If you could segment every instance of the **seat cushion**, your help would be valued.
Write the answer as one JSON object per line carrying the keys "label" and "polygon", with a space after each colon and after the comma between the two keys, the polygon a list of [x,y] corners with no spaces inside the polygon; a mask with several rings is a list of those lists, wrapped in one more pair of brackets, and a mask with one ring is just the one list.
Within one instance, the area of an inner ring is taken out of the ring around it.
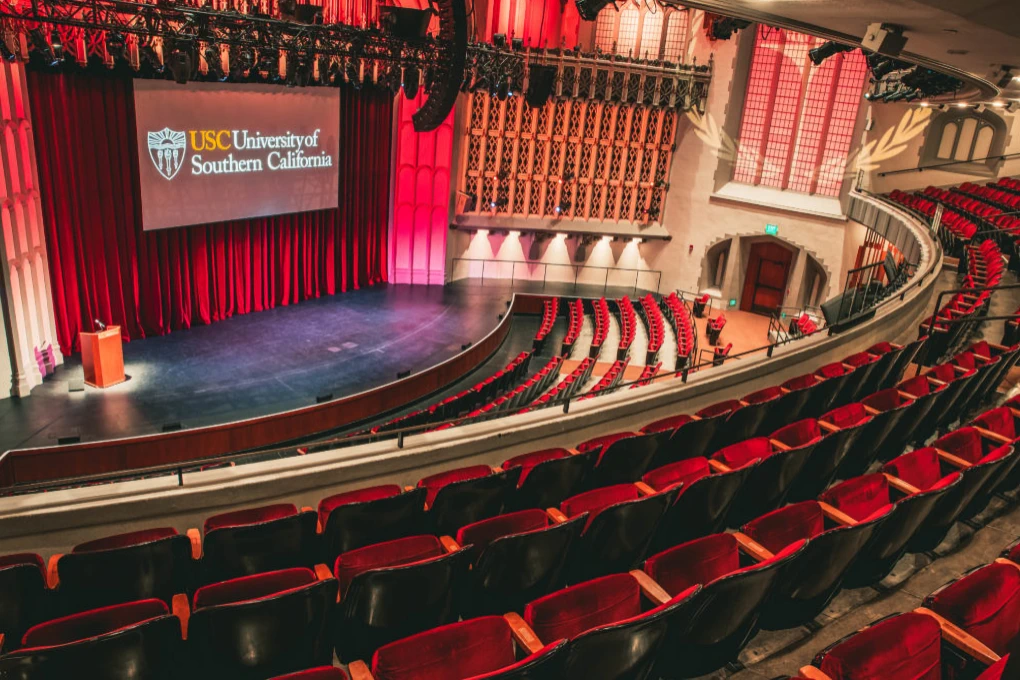
{"label": "seat cushion", "polygon": [[440,473],[423,478],[416,484],[420,488],[426,488],[426,503],[431,506],[439,490],[452,483],[482,478],[492,474],[492,469],[485,465],[477,465],[452,470]]}
{"label": "seat cushion", "polygon": [[688,423],[693,421],[693,417],[687,414],[683,414],[658,420],[651,423],[643,427],[641,432],[647,434],[662,432],[668,430],[674,430]]}
{"label": "seat cushion", "polygon": [[505,471],[517,467],[522,468],[518,483],[519,487],[523,483],[531,470],[538,465],[545,462],[567,458],[571,455],[567,449],[559,448],[554,448],[520,455],[512,458],[504,462],[502,467]]}
{"label": "seat cushion", "polygon": [[177,531],[170,527],[135,531],[102,538],[76,545],[71,552],[79,553],[93,551],[114,549],[134,546],[151,542],[178,535]]}
{"label": "seat cushion", "polygon": [[885,412],[896,409],[905,404],[910,400],[901,395],[898,389],[894,387],[876,392],[862,399],[861,403],[878,411]]}
{"label": "seat cushion", "polygon": [[817,374],[827,379],[842,376],[848,371],[842,364],[841,362],[835,362],[823,366],[818,369]]}
{"label": "seat cushion", "polygon": [[797,391],[811,387],[821,382],[815,374],[806,374],[792,378],[781,384],[781,387],[791,391]]}
{"label": "seat cushion", "polygon": [[1008,438],[1012,440],[1017,438],[1017,434],[1015,426],[1015,420],[1011,410],[1008,406],[1003,406],[987,411],[973,421],[972,424]]}
{"label": "seat cushion", "polygon": [[376,680],[447,680],[453,678],[466,678],[505,668],[515,663],[514,645],[508,623],[500,616],[486,616],[443,626],[402,639],[379,648],[372,657],[372,673]]}
{"label": "seat cushion", "polygon": [[820,664],[821,670],[834,680],[938,680],[941,676],[941,634],[939,624],[929,616],[913,613],[905,613],[877,623],[829,650]]}
{"label": "seat cushion", "polygon": [[843,362],[856,368],[859,367],[864,366],[878,360],[878,357],[873,355],[868,352],[860,352],[848,356],[844,358]]}
{"label": "seat cushion", "polygon": [[736,539],[730,534],[720,533],[693,540],[662,552],[646,560],[644,570],[658,583],[670,593],[678,593],[697,584],[705,585],[740,568],[740,558]]}
{"label": "seat cushion", "polygon": [[641,593],[637,580],[629,574],[614,574],[578,584],[555,592],[531,602],[525,607],[524,618],[542,642],[548,643],[561,639],[571,639],[588,630],[630,618],[641,613]]}
{"label": "seat cushion", "polygon": [[86,639],[107,633],[165,615],[169,613],[166,603],[158,599],[149,599],[103,607],[56,619],[34,626],[25,633],[22,641],[23,647],[40,647],[64,644]]}
{"label": "seat cushion", "polygon": [[737,469],[745,466],[754,460],[767,458],[774,453],[771,443],[767,437],[756,437],[722,448],[711,457],[732,469]]}
{"label": "seat cushion", "polygon": [[296,506],[292,504],[278,504],[224,513],[207,518],[204,524],[204,534],[217,529],[257,524],[293,516],[298,513]]}
{"label": "seat cushion", "polygon": [[896,385],[896,388],[909,394],[915,397],[920,397],[932,393],[932,385],[925,376],[919,375],[903,381]]}
{"label": "seat cushion", "polygon": [[642,481],[657,490],[661,491],[681,483],[686,487],[695,481],[711,474],[711,469],[707,458],[697,457],[680,461],[658,468],[647,473],[642,477]]}
{"label": "seat cushion", "polygon": [[356,490],[330,496],[321,500],[318,506],[318,514],[320,523],[325,527],[330,513],[336,508],[348,504],[368,502],[396,496],[402,492],[400,485],[393,484],[389,485],[383,485]]}
{"label": "seat cushion", "polygon": [[927,490],[933,487],[942,477],[940,463],[936,449],[932,447],[924,447],[899,456],[883,466],[882,470],[909,483],[921,490]]}
{"label": "seat cushion", "polygon": [[473,545],[476,553],[480,553],[488,544],[497,539],[506,536],[546,528],[549,522],[547,513],[540,509],[527,509],[520,511],[506,514],[479,521],[460,528],[457,533],[456,540],[462,546]]}
{"label": "seat cushion", "polygon": [[742,403],[738,400],[728,400],[704,408],[698,411],[696,415],[702,418],[708,418],[720,416],[742,408]]}
{"label": "seat cushion", "polygon": [[624,502],[636,500],[640,497],[637,487],[632,484],[620,484],[600,488],[577,495],[567,499],[561,504],[560,509],[567,517],[575,517],[588,511],[589,515],[587,522],[589,524],[599,512],[613,505]]}
{"label": "seat cushion", "polygon": [[781,389],[777,386],[774,386],[753,392],[743,397],[743,401],[749,404],[759,404],[776,399],[783,394]]}
{"label": "seat cushion", "polygon": [[817,420],[809,418],[792,423],[781,428],[772,433],[771,438],[775,439],[780,442],[792,448],[797,448],[813,444],[821,440],[822,436]]}
{"label": "seat cushion", "polygon": [[591,451],[597,449],[603,449],[607,448],[612,444],[622,439],[635,436],[634,432],[619,432],[597,437],[585,441],[577,445],[577,450],[583,452]]}
{"label": "seat cushion", "polygon": [[967,461],[972,464],[976,463],[984,457],[983,439],[976,427],[962,427],[941,437],[933,442],[932,446]]}
{"label": "seat cushion", "polygon": [[866,411],[863,404],[859,403],[850,403],[832,410],[823,415],[819,419],[843,429],[851,428],[866,423],[872,418]]}
{"label": "seat cushion", "polygon": [[436,536],[420,535],[392,540],[367,546],[341,554],[337,559],[334,566],[334,573],[338,580],[341,594],[345,594],[352,580],[359,574],[373,569],[409,564],[444,555],[445,551],[440,541]]}
{"label": "seat cushion", "polygon": [[1010,643],[1020,632],[1020,569],[1006,564],[993,563],[974,571],[932,595],[928,606],[937,613],[959,626],[1000,655],[1007,653]]}
{"label": "seat cushion", "polygon": [[824,515],[818,501],[805,501],[786,506],[768,513],[744,525],[742,531],[773,553],[777,553],[797,541],[811,539],[825,531]]}
{"label": "seat cushion", "polygon": [[17,553],[0,556],[0,569],[16,566],[31,565],[38,567],[40,571],[45,571],[45,563],[43,559],[40,555],[33,553]]}
{"label": "seat cushion", "polygon": [[876,512],[891,502],[888,481],[882,473],[874,473],[852,478],[828,489],[818,499],[837,508],[857,520],[862,521]]}
{"label": "seat cushion", "polygon": [[201,587],[195,593],[193,599],[193,609],[253,600],[310,584],[317,580],[311,569],[300,567],[244,576]]}

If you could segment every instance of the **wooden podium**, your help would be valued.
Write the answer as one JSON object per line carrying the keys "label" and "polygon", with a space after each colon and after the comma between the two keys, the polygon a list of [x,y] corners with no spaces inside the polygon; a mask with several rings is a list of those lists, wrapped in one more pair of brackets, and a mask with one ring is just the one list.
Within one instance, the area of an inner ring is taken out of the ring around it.
{"label": "wooden podium", "polygon": [[97,332],[81,332],[80,337],[82,349],[82,360],[84,371],[84,380],[87,385],[99,388],[105,388],[125,381],[121,334],[119,326],[109,326],[105,330]]}

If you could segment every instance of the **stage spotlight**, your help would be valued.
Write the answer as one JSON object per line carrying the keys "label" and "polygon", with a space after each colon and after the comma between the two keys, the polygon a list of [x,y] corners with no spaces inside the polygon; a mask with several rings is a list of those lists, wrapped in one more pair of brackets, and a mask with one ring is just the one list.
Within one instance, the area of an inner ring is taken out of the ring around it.
{"label": "stage spotlight", "polygon": [[5,34],[0,41],[0,55],[5,61],[12,62],[17,59],[17,55],[12,48],[13,41],[9,34]]}
{"label": "stage spotlight", "polygon": [[509,83],[505,77],[498,82],[496,89],[496,96],[501,101],[506,101],[510,95]]}
{"label": "stage spotlight", "polygon": [[347,60],[345,63],[345,76],[347,81],[353,86],[355,90],[361,90],[361,84],[358,69],[353,60]]}
{"label": "stage spotlight", "polygon": [[343,80],[343,73],[339,62],[335,60],[331,61],[327,71],[328,83],[333,86],[339,86]]}
{"label": "stage spotlight", "polygon": [[809,56],[813,64],[817,66],[822,64],[825,60],[833,56],[838,53],[852,51],[856,47],[838,43],[834,41],[828,41],[809,51]]}
{"label": "stage spotlight", "polygon": [[524,43],[523,39],[519,38],[512,38],[512,49],[515,51],[524,51]]}
{"label": "stage spotlight", "polygon": [[727,40],[731,38],[734,32],[748,27],[752,23],[749,21],[728,17],[720,17],[716,16],[712,21],[709,34],[711,39],[716,40]]}
{"label": "stage spotlight", "polygon": [[233,79],[238,80],[248,76],[254,70],[255,62],[255,54],[253,50],[249,48],[243,48],[237,52],[236,57],[231,59],[230,68],[230,75]]}
{"label": "stage spotlight", "polygon": [[49,39],[42,29],[35,28],[29,32],[29,37],[36,53],[40,55],[40,59],[49,66],[56,66],[62,61],[63,55],[63,48],[58,32],[54,31]]}
{"label": "stage spotlight", "polygon": [[186,84],[193,76],[196,65],[196,61],[194,57],[194,45],[187,41],[179,41],[172,48],[167,65],[175,81],[179,84]]}
{"label": "stage spotlight", "polygon": [[162,62],[158,54],[151,45],[143,45],[139,51],[140,73],[145,77],[150,77],[154,74],[161,74],[164,70]]}
{"label": "stage spotlight", "polygon": [[587,21],[596,21],[597,16],[602,9],[611,4],[610,0],[575,0],[580,17]]}
{"label": "stage spotlight", "polygon": [[225,83],[227,79],[222,67],[222,56],[220,50],[212,45],[208,45],[204,52],[204,57],[207,67],[207,74],[210,79]]}
{"label": "stage spotlight", "polygon": [[505,49],[507,45],[507,36],[502,33],[498,33],[493,35],[493,44],[496,48],[501,49]]}
{"label": "stage spotlight", "polygon": [[556,214],[559,215],[565,213],[569,211],[571,207],[571,202],[561,201],[554,209]]}
{"label": "stage spotlight", "polygon": [[106,50],[111,59],[115,62],[126,59],[126,40],[123,34],[116,32],[109,32],[106,38]]}
{"label": "stage spotlight", "polygon": [[409,65],[404,69],[403,84],[404,93],[406,97],[411,100],[415,99],[419,91],[420,79],[420,71],[416,65]]}

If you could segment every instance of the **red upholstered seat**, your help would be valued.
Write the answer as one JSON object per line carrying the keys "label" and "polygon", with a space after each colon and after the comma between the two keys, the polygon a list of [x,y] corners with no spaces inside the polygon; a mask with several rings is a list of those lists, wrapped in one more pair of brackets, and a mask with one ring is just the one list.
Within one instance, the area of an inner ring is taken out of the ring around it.
{"label": "red upholstered seat", "polygon": [[755,437],[726,447],[713,454],[712,458],[724,464],[731,469],[738,469],[748,464],[753,460],[766,458],[775,452],[768,437]]}
{"label": "red upholstered seat", "polygon": [[452,483],[482,478],[492,474],[492,469],[485,465],[476,465],[447,471],[426,477],[419,480],[417,487],[427,489],[426,503],[431,506],[438,492],[444,487]]}
{"label": "red upholstered seat", "polygon": [[778,553],[792,543],[813,538],[825,531],[825,518],[818,501],[804,501],[775,510],[744,525],[742,531],[773,553]]}
{"label": "red upholstered seat", "polygon": [[254,600],[310,584],[318,580],[310,568],[292,568],[277,571],[245,576],[202,587],[195,592],[193,599],[193,609]]}
{"label": "red upholstered seat", "polygon": [[[485,677],[490,673],[507,670],[517,665],[513,641],[509,625],[502,616],[485,616],[443,626],[390,643],[378,649],[372,659],[372,674],[376,680],[449,680],[454,678],[469,680]],[[521,661],[526,663],[545,653],[548,647]]]}
{"label": "red upholstered seat", "polygon": [[348,680],[348,676],[341,669],[331,666],[321,666],[271,678],[270,680]]}
{"label": "red upholstered seat", "polygon": [[217,529],[242,526],[262,523],[296,515],[298,511],[294,504],[276,504],[230,512],[212,516],[206,519],[204,523],[204,534]]}
{"label": "red upholstered seat", "polygon": [[894,388],[889,388],[872,394],[862,399],[861,403],[866,406],[873,408],[881,412],[889,411],[909,403],[911,399],[902,395],[898,389]]}
{"label": "red upholstered seat", "polygon": [[549,518],[545,511],[538,509],[528,509],[510,513],[479,521],[465,526],[458,530],[455,540],[462,546],[473,545],[476,554],[480,554],[487,545],[496,539],[514,534],[518,534],[545,528],[549,526]]}
{"label": "red upholstered seat", "polygon": [[879,357],[875,356],[868,352],[859,352],[845,357],[843,362],[856,368],[872,363],[873,363],[879,359]]}
{"label": "red upholstered seat", "polygon": [[92,551],[114,549],[132,546],[150,542],[177,535],[177,531],[169,527],[135,531],[102,538],[76,545],[72,551],[78,553]]}
{"label": "red upholstered seat", "polygon": [[781,384],[781,387],[791,391],[802,390],[813,386],[821,382],[815,374],[806,374],[792,378]]}
{"label": "red upholstered seat", "polygon": [[703,408],[696,413],[697,416],[703,418],[709,418],[723,415],[734,411],[742,407],[741,401],[733,399],[725,401]]}
{"label": "red upholstered seat", "polygon": [[520,455],[507,460],[501,465],[502,469],[507,470],[518,467],[522,468],[521,474],[518,482],[518,486],[522,485],[531,470],[536,466],[545,462],[566,458],[571,455],[567,449],[561,448],[554,448]]}
{"label": "red upholstered seat", "polygon": [[1016,426],[1016,421],[1009,406],[1003,406],[987,411],[973,421],[971,424],[993,432],[1013,440],[1018,437]]}
{"label": "red upholstered seat", "polygon": [[597,449],[606,450],[612,443],[635,435],[631,432],[619,432],[593,438],[581,443],[577,446],[577,450],[581,452],[585,452]]}
{"label": "red upholstered seat", "polygon": [[318,506],[318,515],[320,524],[325,528],[330,514],[335,508],[349,504],[367,502],[397,496],[403,491],[399,485],[391,484],[360,489],[330,496],[321,500]]}
{"label": "red upholstered seat", "polygon": [[586,526],[590,525],[593,519],[602,511],[611,506],[621,503],[636,500],[641,496],[634,484],[618,484],[592,490],[569,498],[561,504],[560,509],[568,518],[575,517],[585,512],[589,513]]}
{"label": "red upholstered seat", "polygon": [[928,490],[941,480],[943,476],[937,452],[934,447],[925,447],[902,455],[883,466],[882,470],[909,483],[920,490]]}
{"label": "red upholstered seat", "polygon": [[162,600],[149,599],[139,601],[114,605],[67,616],[36,625],[26,632],[22,641],[24,647],[41,647],[65,644],[98,636],[168,614],[168,607]]}
{"label": "red upholstered seat", "polygon": [[1000,655],[1006,654],[1012,641],[1020,634],[1020,569],[1009,564],[993,563],[977,569],[930,595],[925,601],[926,606],[966,631]]}
{"label": "red upholstered seat", "polygon": [[978,463],[988,455],[994,452],[1000,447],[993,444],[989,446],[988,440],[983,439],[976,427],[962,427],[934,441],[932,447],[941,450],[963,459],[972,464]]}
{"label": "red upholstered seat", "polygon": [[36,565],[41,571],[45,571],[45,563],[43,559],[40,555],[33,553],[15,553],[17,554],[0,555],[0,569],[16,566],[27,565]]}
{"label": "red upholstered seat", "polygon": [[641,614],[641,592],[637,580],[628,573],[610,575],[584,582],[550,594],[528,604],[524,612],[524,619],[542,642],[573,638],[590,629],[622,621]]}
{"label": "red upholstered seat", "polygon": [[1008,680],[1006,673],[1006,668],[1010,658],[1009,655],[1003,657],[996,663],[983,672],[976,680]]}
{"label": "red upholstered seat", "polygon": [[816,443],[821,440],[822,436],[817,420],[809,418],[792,423],[772,433],[771,438],[776,440],[783,444],[792,448],[796,448]]}
{"label": "red upholstered seat", "polygon": [[841,362],[834,362],[823,366],[818,369],[816,373],[827,379],[838,377],[844,375],[848,370],[843,366]]}
{"label": "red upholstered seat", "polygon": [[858,521],[862,521],[892,502],[887,478],[882,473],[874,473],[849,479],[827,490],[818,499],[835,507]]}
{"label": "red upholstered seat", "polygon": [[711,469],[707,458],[698,457],[680,461],[658,468],[647,473],[642,477],[642,481],[658,491],[665,490],[681,483],[686,487],[696,480],[711,474]]}
{"label": "red upholstered seat", "polygon": [[692,421],[693,417],[686,414],[673,416],[655,421],[643,427],[641,432],[647,434],[657,433],[669,430],[674,430]]}
{"label": "red upholstered seat", "polygon": [[334,565],[334,574],[339,581],[341,595],[345,594],[350,583],[359,574],[373,569],[417,563],[447,554],[438,538],[430,535],[419,535],[371,545],[341,554]]}
{"label": "red upholstered seat", "polygon": [[931,617],[915,613],[906,613],[886,619],[867,628],[822,653],[820,660],[816,658],[815,664],[833,680],[941,680],[941,633],[939,624]]}
{"label": "red upholstered seat", "polygon": [[772,400],[782,396],[782,390],[778,387],[772,386],[751,393],[743,397],[743,401],[749,404],[757,404]]}

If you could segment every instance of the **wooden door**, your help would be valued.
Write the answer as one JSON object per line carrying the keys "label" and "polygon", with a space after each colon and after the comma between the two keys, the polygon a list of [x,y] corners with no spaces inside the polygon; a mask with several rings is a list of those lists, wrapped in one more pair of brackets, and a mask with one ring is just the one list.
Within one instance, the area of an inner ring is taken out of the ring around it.
{"label": "wooden door", "polygon": [[741,310],[768,315],[778,310],[784,301],[792,260],[793,253],[786,248],[775,243],[761,242],[752,244],[749,259],[741,305]]}

